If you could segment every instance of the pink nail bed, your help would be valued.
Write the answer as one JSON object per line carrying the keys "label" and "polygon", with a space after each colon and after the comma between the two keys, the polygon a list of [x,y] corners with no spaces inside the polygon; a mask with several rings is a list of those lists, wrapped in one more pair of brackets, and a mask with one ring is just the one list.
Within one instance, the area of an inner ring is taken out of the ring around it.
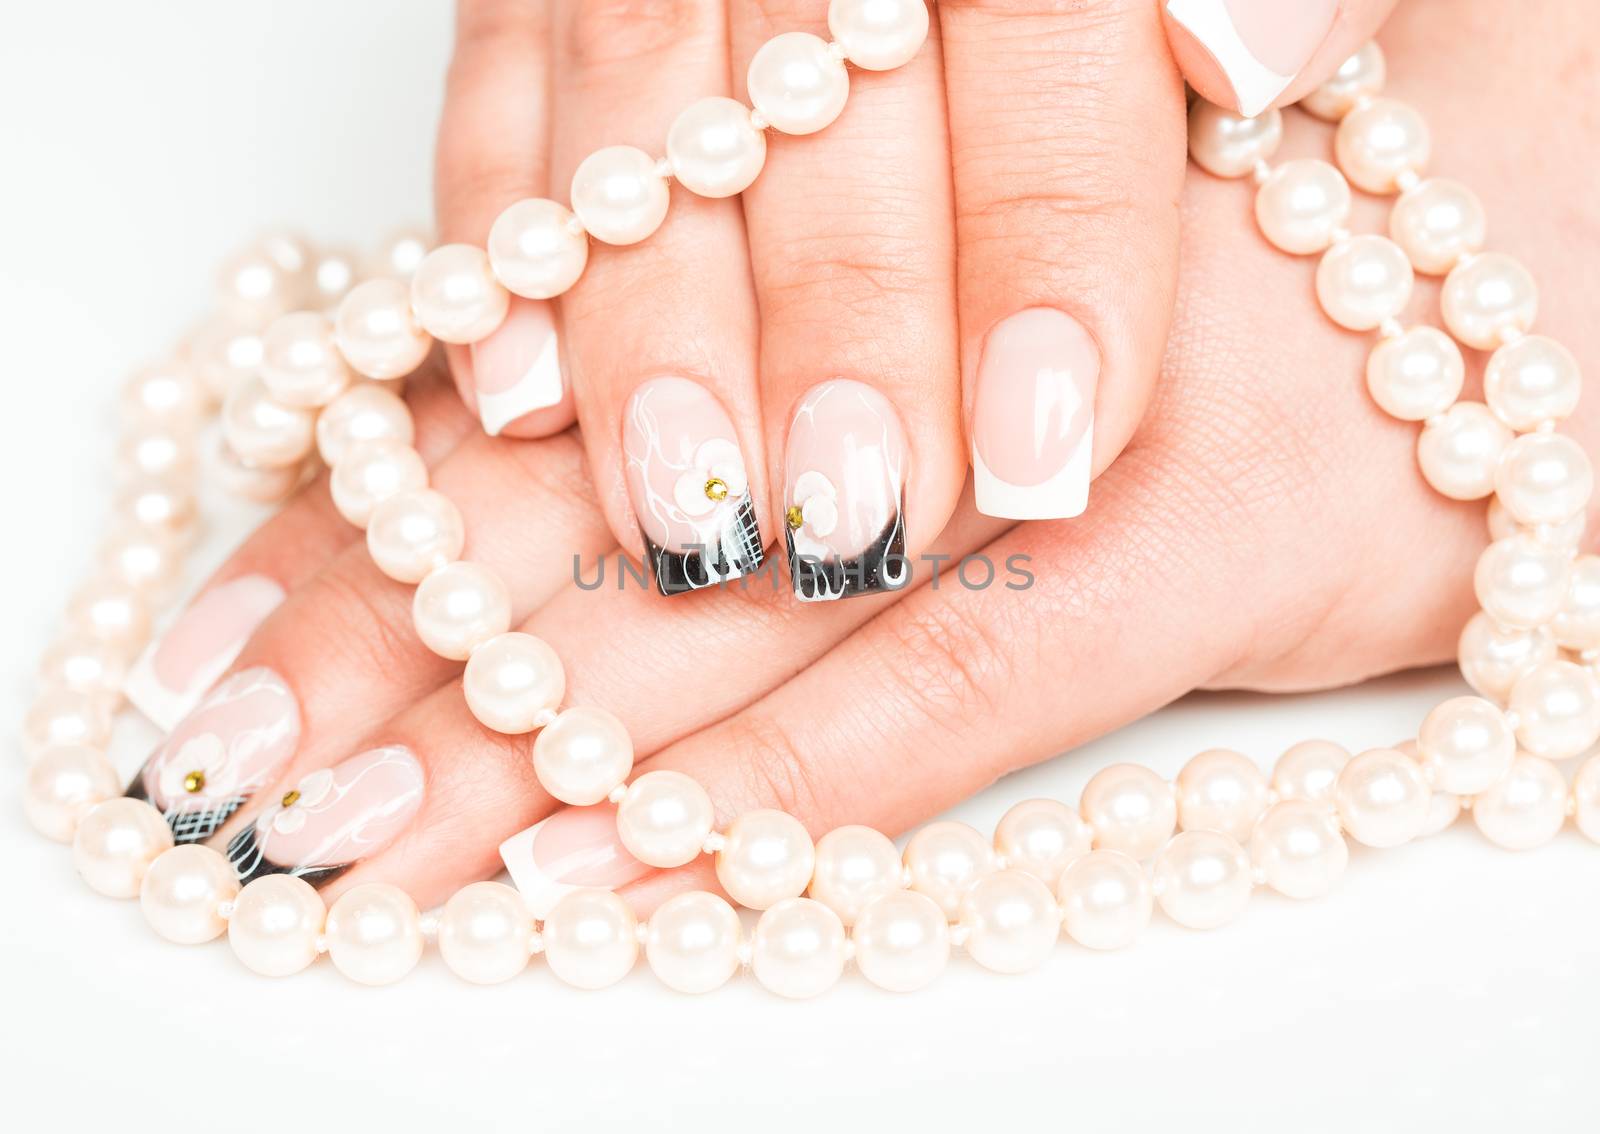
{"label": "pink nail bed", "polygon": [[564,395],[557,336],[551,305],[545,302],[513,299],[506,317],[498,329],[471,347],[473,381],[484,432],[495,437],[508,425],[530,412],[559,405]]}
{"label": "pink nail bed", "polygon": [[1171,18],[1188,31],[1217,64],[1233,88],[1240,113],[1252,117],[1265,111],[1294,80],[1327,36],[1338,10],[1338,0],[1168,0],[1166,7]]}
{"label": "pink nail bed", "polygon": [[243,575],[211,588],[197,598],[159,640],[150,646],[130,671],[123,689],[129,701],[161,729],[170,732],[235,660],[257,628],[285,598],[284,589],[266,575]]}
{"label": "pink nail bed", "polygon": [[542,919],[562,896],[579,888],[617,889],[650,873],[652,868],[632,857],[622,846],[616,834],[616,806],[602,803],[596,806],[564,809],[505,841],[499,850],[512,881],[523,896],[535,918]]}

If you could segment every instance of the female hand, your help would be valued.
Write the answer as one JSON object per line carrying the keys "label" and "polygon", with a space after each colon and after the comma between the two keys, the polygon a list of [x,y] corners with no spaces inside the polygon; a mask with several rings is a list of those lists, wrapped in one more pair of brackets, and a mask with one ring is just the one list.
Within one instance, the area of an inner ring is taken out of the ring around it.
{"label": "female hand", "polygon": [[[468,553],[512,579],[514,617],[554,646],[566,665],[567,703],[605,705],[633,735],[638,769],[681,767],[709,788],[722,821],[752,806],[784,806],[816,832],[852,821],[897,831],[1010,769],[1054,754],[1201,685],[1306,688],[1444,658],[1470,604],[1469,568],[1485,539],[1481,505],[1448,505],[1410,469],[1416,429],[1382,416],[1360,381],[1369,338],[1337,331],[1314,307],[1309,265],[1270,250],[1247,225],[1249,188],[1192,173],[1186,189],[1181,303],[1160,393],[1145,429],[1102,486],[1103,503],[1080,524],[1003,526],[963,508],[938,542],[941,553],[1031,556],[1032,588],[932,586],[925,564],[906,591],[878,602],[803,611],[765,586],[696,604],[655,604],[638,590],[583,592],[567,581],[568,555],[608,549],[571,435],[519,444],[465,438],[437,465],[435,483],[462,503],[470,531]],[[256,738],[249,767],[226,769],[244,805],[216,838],[225,843],[318,769],[335,769],[307,785],[329,802],[320,827],[268,834],[255,847],[279,868],[310,869],[313,878],[398,881],[427,903],[468,878],[494,873],[503,838],[556,810],[530,773],[530,739],[489,733],[468,714],[454,667],[420,647],[406,626],[410,591],[379,576],[364,551],[318,523],[319,494],[296,501],[220,572],[212,596],[245,574],[281,575],[292,593],[258,628],[211,704],[176,730],[142,782],[158,786],[189,745],[208,736]],[[1594,77],[1569,65],[1590,32],[1576,0],[1536,28],[1479,0],[1470,21],[1441,21],[1445,0],[1405,6],[1386,35],[1393,94],[1416,104],[1437,127],[1434,167],[1476,187],[1494,219],[1493,243],[1534,265],[1544,289],[1539,326],[1587,359],[1600,354],[1600,335],[1584,316],[1583,274],[1600,238],[1568,224],[1555,204],[1584,192],[1583,171],[1558,155],[1592,149],[1596,125],[1562,109],[1594,97]],[[578,818],[571,835],[646,902],[680,876],[639,882],[637,864],[581,841],[610,828]],[[1327,130],[1297,116],[1284,155],[1327,152]],[[417,406],[435,438],[460,431],[460,413],[427,400]],[[1570,428],[1592,447],[1600,419],[1591,406]],[[1422,287],[1407,321],[1431,321],[1432,290]],[[1504,76],[1503,96],[1468,78],[1492,69]],[[1369,202],[1352,227],[1371,230],[1383,210]],[[291,567],[281,537],[292,529],[302,544]]]}

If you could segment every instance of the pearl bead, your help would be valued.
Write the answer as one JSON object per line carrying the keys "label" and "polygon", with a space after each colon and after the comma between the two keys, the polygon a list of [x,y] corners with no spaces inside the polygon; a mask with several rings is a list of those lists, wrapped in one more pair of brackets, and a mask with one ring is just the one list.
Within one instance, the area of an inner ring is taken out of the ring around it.
{"label": "pearl bead", "polygon": [[1374,97],[1382,91],[1386,78],[1386,65],[1381,50],[1375,42],[1369,40],[1339,66],[1334,75],[1301,101],[1299,105],[1314,116],[1329,121],[1339,121],[1361,100]]}
{"label": "pearl bead", "polygon": [[272,399],[260,379],[252,379],[235,389],[225,401],[220,419],[223,436],[234,453],[245,463],[259,467],[280,467],[297,463],[310,453],[314,442],[315,414],[284,405]]}
{"label": "pearl bead", "polygon": [[631,783],[618,807],[616,822],[619,839],[632,856],[650,867],[667,868],[684,865],[699,856],[707,837],[711,834],[715,818],[713,804],[702,786],[691,777],[675,771],[662,770],[645,773]]}
{"label": "pearl bead", "polygon": [[1177,806],[1172,788],[1150,769],[1134,764],[1116,764],[1101,770],[1085,786],[1080,801],[1080,812],[1093,829],[1095,847],[1103,849],[1120,850],[1137,859],[1147,858],[1161,848],[1171,836],[1176,826]]}
{"label": "pearl bead", "polygon": [[137,426],[124,433],[118,447],[119,473],[131,479],[147,480],[156,479],[187,482],[193,479],[196,469],[196,452],[193,438],[186,434],[175,432],[164,426]]}
{"label": "pearl bead", "polygon": [[931,898],[948,919],[958,916],[962,895],[972,883],[999,868],[993,848],[977,831],[965,824],[953,821],[942,821],[929,824],[915,833],[905,847],[904,862],[909,874],[911,888]]}
{"label": "pearl bead", "polygon": [[456,891],[443,908],[439,921],[438,947],[442,960],[458,977],[475,984],[493,984],[512,979],[521,973],[530,959],[530,943],[533,932],[533,919],[521,894],[510,886],[494,882],[477,882]]}
{"label": "pearl bead", "polygon": [[1153,890],[1162,909],[1173,920],[1191,929],[1212,929],[1231,921],[1242,912],[1249,900],[1252,884],[1250,860],[1238,842],[1223,833],[1210,830],[1191,830],[1176,835],[1158,855],[1153,866]]}
{"label": "pearl bead", "polygon": [[1175,783],[1179,822],[1183,830],[1211,829],[1223,832],[1240,842],[1248,839],[1257,819],[1270,803],[1267,778],[1252,760],[1237,752],[1225,749],[1211,749],[1194,756],[1180,772]]}
{"label": "pearl bead", "polygon": [[1528,534],[1534,536],[1547,545],[1564,548],[1575,552],[1584,536],[1587,522],[1585,511],[1581,510],[1568,519],[1558,524],[1529,527],[1520,526],[1496,497],[1490,500],[1487,512],[1487,526],[1491,540],[1498,540],[1521,534]]}
{"label": "pearl bead", "polygon": [[764,133],[753,125],[749,108],[730,98],[708,97],[691,104],[672,123],[667,140],[667,156],[677,180],[692,192],[705,197],[722,198],[740,193],[756,179],[764,165],[767,147]]}
{"label": "pearl bead", "polygon": [[320,310],[328,311],[336,307],[357,281],[358,273],[355,257],[346,251],[338,250],[322,250],[315,256],[312,266],[312,288],[311,305]]}
{"label": "pearl bead", "polygon": [[219,401],[257,373],[262,359],[261,321],[254,319],[242,319],[230,313],[219,312],[206,321],[195,335],[189,352],[195,369],[211,400]]}
{"label": "pearl bead", "polygon": [[418,325],[412,311],[410,289],[403,283],[391,277],[367,280],[353,288],[340,303],[335,318],[335,337],[339,350],[352,369],[370,378],[388,379],[401,377],[416,369],[428,355],[433,341]]}
{"label": "pearl bead", "polygon": [[318,451],[327,465],[337,468],[348,451],[358,443],[381,440],[394,440],[410,447],[414,439],[414,423],[408,407],[397,394],[372,383],[365,383],[347,390],[326,407],[316,419],[316,438]]}
{"label": "pearl bead", "polygon": [[669,203],[669,187],[649,154],[632,146],[610,146],[592,153],[578,166],[571,183],[572,207],[583,227],[594,238],[613,245],[630,245],[644,240],[656,231],[664,221]]}
{"label": "pearl bead", "polygon": [[1481,610],[1470,619],[1458,642],[1458,662],[1464,678],[1482,695],[1500,703],[1504,702],[1518,679],[1532,667],[1557,657],[1557,645],[1549,630],[1543,627],[1528,629],[1503,628]]}
{"label": "pearl bead", "polygon": [[433,236],[418,229],[402,229],[388,235],[374,251],[367,262],[364,274],[408,281],[433,245]]}
{"label": "pearl bead", "polygon": [[676,991],[691,994],[709,992],[724,985],[740,968],[741,923],[735,909],[715,894],[697,891],[675,895],[662,904],[649,919],[645,948],[647,962],[661,983]]}
{"label": "pearl bead", "polygon": [[1592,841],[1600,843],[1600,753],[1588,758],[1579,768],[1573,782],[1571,796],[1574,808],[1575,822],[1579,830]]}
{"label": "pearl bead", "polygon": [[789,898],[774,905],[762,914],[753,932],[751,964],[753,975],[769,991],[790,998],[806,998],[820,994],[837,982],[843,970],[846,940],[843,924],[833,911],[819,902],[804,898]]}
{"label": "pearl bead", "polygon": [[1388,414],[1400,420],[1421,421],[1443,413],[1454,403],[1461,392],[1465,376],[1465,365],[1460,350],[1449,336],[1434,327],[1416,326],[1397,336],[1381,340],[1370,353],[1366,369],[1367,388],[1375,403]]}
{"label": "pearl bead", "polygon": [[303,304],[308,299],[311,280],[312,253],[306,242],[290,234],[269,234],[228,257],[221,266],[218,276],[219,300],[223,306],[264,321]]}
{"label": "pearl bead", "polygon": [[229,497],[265,504],[280,503],[296,492],[306,478],[307,465],[301,464],[272,468],[249,465],[240,460],[232,451],[224,439],[217,435],[210,458],[218,486]]}
{"label": "pearl bead", "polygon": [[424,944],[420,926],[420,913],[413,899],[398,887],[383,883],[368,883],[354,887],[341,896],[327,912],[325,937],[327,950],[335,967],[347,978],[362,985],[379,986],[394,983],[408,974],[420,960]]}
{"label": "pearl bead", "polygon": [[761,46],[753,57],[747,73],[747,89],[753,105],[773,128],[790,135],[810,134],[825,128],[840,115],[849,94],[849,77],[843,62],[834,56],[823,39],[809,33],[791,32],[777,35]]}
{"label": "pearl bead", "polygon": [[1479,697],[1457,697],[1445,701],[1428,713],[1418,733],[1417,747],[1424,769],[1432,769],[1434,786],[1439,790],[1460,795],[1477,795],[1504,776],[1516,752],[1516,737],[1500,708]]}
{"label": "pearl bead", "polygon": [[609,712],[593,706],[576,706],[563,711],[541,731],[534,744],[533,766],[542,788],[557,800],[575,806],[589,806],[605,800],[613,789],[624,783],[633,766],[634,752],[631,737],[622,722]]}
{"label": "pearl bead", "polygon": [[1325,806],[1302,800],[1285,800],[1269,808],[1252,834],[1250,845],[1250,860],[1269,886],[1287,896],[1300,899],[1320,897],[1329,893],[1344,871],[1348,860],[1348,849],[1332,813]]}
{"label": "pearl bead", "polygon": [[1381,848],[1401,845],[1418,836],[1427,820],[1431,792],[1416,761],[1396,750],[1379,748],[1367,751],[1353,758],[1341,773],[1337,786],[1336,799],[1342,825],[1352,838],[1366,846]]}
{"label": "pearl bead", "polygon": [[515,735],[530,732],[558,707],[565,691],[564,667],[554,650],[541,639],[518,631],[495,636],[475,650],[467,662],[462,680],[468,707],[478,721],[496,732]]}
{"label": "pearl bead", "polygon": [[1294,744],[1280,756],[1274,768],[1271,785],[1281,799],[1293,799],[1330,804],[1335,800],[1338,777],[1352,756],[1346,748],[1333,742],[1322,740],[1310,740]]}
{"label": "pearl bead", "polygon": [[365,529],[375,506],[392,497],[427,487],[428,473],[422,458],[409,443],[392,437],[354,443],[344,448],[330,475],[330,493],[336,508],[350,524]]}
{"label": "pearl bead", "polygon": [[492,333],[503,321],[509,307],[509,292],[496,280],[487,252],[473,245],[457,243],[439,246],[427,254],[411,279],[412,305],[417,321],[425,331],[442,342],[460,344],[477,342]]}
{"label": "pearl bead", "polygon": [[268,395],[279,404],[290,407],[313,408],[325,405],[345,389],[353,377],[337,347],[331,321],[321,313],[305,311],[282,315],[268,326],[262,337],[262,359],[260,372]]}
{"label": "pearl bead", "polygon": [[1464,185],[1451,179],[1431,178],[1401,194],[1390,214],[1389,229],[1391,237],[1404,251],[1417,271],[1432,275],[1441,275],[1449,271],[1463,256],[1480,252],[1486,239],[1486,214],[1480,199]]}
{"label": "pearl bead", "polygon": [[119,491],[115,507],[117,512],[141,527],[158,531],[187,541],[194,533],[197,511],[195,495],[188,487],[174,481],[159,479],[149,479],[130,483]]}
{"label": "pearl bead", "polygon": [[326,909],[320,895],[301,877],[285,874],[270,874],[251,881],[239,893],[228,923],[228,942],[234,953],[246,967],[260,975],[276,977],[292,975],[308,967],[318,956],[318,940],[323,930]]}
{"label": "pearl bead", "polygon": [[512,614],[509,591],[499,575],[484,565],[459,560],[435,570],[422,580],[413,596],[413,623],[422,643],[439,656],[454,660],[467,660],[478,646],[509,630]]}
{"label": "pearl bead", "polygon": [[815,864],[814,846],[803,825],[787,813],[772,809],[759,809],[739,815],[727,830],[723,847],[716,853],[716,871],[718,880],[731,899],[740,905],[753,910],[767,909],[786,899],[796,897],[805,891]]}
{"label": "pearl bead", "polygon": [[833,909],[847,928],[854,925],[862,910],[880,896],[901,889],[903,871],[899,852],[891,840],[871,827],[855,825],[837,828],[824,834],[816,843],[813,873],[808,889],[809,896]]}
{"label": "pearl bead", "polygon": [[1419,435],[1417,446],[1418,462],[1424,477],[1435,490],[1447,497],[1460,500],[1480,499],[1493,491],[1495,474],[1501,457],[1513,435],[1481,402],[1458,402],[1427,423]]}
{"label": "pearl bead", "polygon": [[1335,151],[1338,164],[1352,183],[1369,193],[1384,194],[1394,191],[1403,175],[1421,173],[1431,157],[1431,138],[1426,122],[1412,107],[1391,99],[1379,98],[1351,110],[1340,122],[1335,138]]}
{"label": "pearl bead", "polygon": [[146,593],[159,592],[173,583],[182,571],[182,550],[176,537],[159,529],[145,527],[131,522],[122,522],[109,533],[102,544],[101,551],[107,573]]}
{"label": "pearl bead", "polygon": [[123,657],[130,657],[142,648],[148,638],[150,629],[150,613],[145,600],[138,589],[119,579],[101,575],[82,587],[75,595],[69,605],[67,620],[69,628],[108,645],[120,652]]}
{"label": "pearl bead", "polygon": [[156,858],[144,875],[139,894],[142,912],[152,929],[164,939],[181,944],[197,944],[213,940],[227,930],[227,921],[218,913],[221,903],[233,901],[241,887],[231,864],[217,850],[198,844],[174,846]]}
{"label": "pearl bead", "polygon": [[1255,217],[1265,239],[1286,253],[1301,255],[1322,252],[1332,244],[1336,234],[1346,226],[1351,208],[1351,194],[1347,180],[1330,163],[1314,159],[1296,159],[1279,165],[1260,186],[1255,197]]}
{"label": "pearl bead", "polygon": [[542,935],[545,958],[552,972],[565,983],[583,989],[594,990],[610,986],[625,977],[635,963],[639,946],[635,916],[625,902],[613,892],[595,889],[578,889],[568,893],[559,900],[545,918]]}
{"label": "pearl bead", "polygon": [[1576,651],[1600,649],[1600,556],[1584,555],[1574,561],[1570,570],[1568,588],[1561,610],[1553,620],[1550,627],[1555,642],[1565,648]]}
{"label": "pearl bead", "polygon": [[1559,770],[1548,760],[1528,754],[1518,754],[1507,776],[1474,799],[1472,813],[1479,830],[1496,845],[1510,850],[1526,850],[1542,846],[1556,836],[1564,822],[1568,799],[1567,786]]}
{"label": "pearl bead", "polygon": [[1496,473],[1496,494],[1510,515],[1521,524],[1559,524],[1583,509],[1588,503],[1594,488],[1593,468],[1583,448],[1571,438],[1560,434],[1531,433],[1516,438],[1507,446]]}
{"label": "pearl bead", "polygon": [[58,688],[79,694],[92,695],[114,702],[119,695],[128,665],[122,653],[109,644],[82,633],[71,633],[52,644],[42,656],[38,672],[41,683],[45,688]]}
{"label": "pearl bead", "polygon": [[1528,335],[1499,347],[1489,359],[1484,376],[1485,401],[1497,416],[1514,430],[1532,430],[1544,421],[1558,421],[1571,415],[1577,407],[1581,390],[1581,377],[1577,360],[1567,348],[1555,340],[1540,335]]}
{"label": "pearl bead", "polygon": [[575,285],[586,267],[589,247],[587,238],[572,212],[551,199],[533,198],[518,201],[505,209],[492,225],[486,247],[495,278],[511,293],[530,299],[552,299]]}
{"label": "pearl bead", "polygon": [[113,767],[97,749],[83,746],[53,748],[43,752],[28,766],[23,791],[23,808],[28,821],[42,836],[57,842],[71,842],[83,815],[92,807],[119,794],[122,785]]}
{"label": "pearl bead", "polygon": [[1538,290],[1533,278],[1519,262],[1502,253],[1491,252],[1471,257],[1453,269],[1446,278],[1440,300],[1442,317],[1449,331],[1466,346],[1486,350],[1495,348],[1508,338],[1527,331],[1534,321],[1538,308]]}
{"label": "pearl bead", "polygon": [[829,32],[851,63],[865,70],[882,71],[900,67],[916,56],[926,39],[929,28],[929,14],[924,0],[830,0],[827,19]]}
{"label": "pearl bead", "polygon": [[190,364],[173,360],[159,366],[147,367],[136,372],[122,388],[121,401],[124,421],[181,435],[191,435],[200,428],[206,419],[210,397],[209,393]]}
{"label": "pearl bead", "polygon": [[73,861],[76,869],[91,889],[105,897],[130,898],[138,895],[143,878],[151,863],[174,845],[173,833],[158,811],[143,801],[123,797],[109,799],[95,805],[81,815],[73,837]]}
{"label": "pearl bead", "polygon": [[878,987],[894,992],[912,992],[927,986],[943,972],[950,954],[950,936],[945,914],[931,898],[914,891],[895,891],[873,900],[861,911],[852,932],[856,964],[863,977]]}
{"label": "pearl bead", "polygon": [[1280,112],[1274,108],[1254,118],[1247,118],[1203,100],[1197,100],[1189,109],[1187,124],[1189,152],[1194,161],[1209,173],[1222,178],[1238,178],[1252,173],[1258,164],[1269,160],[1276,151],[1282,139],[1282,120]]}
{"label": "pearl bead", "polygon": [[1142,866],[1131,857],[1118,851],[1096,850],[1071,864],[1059,880],[1056,893],[1062,916],[1062,929],[1077,943],[1089,948],[1105,950],[1121,948],[1131,944],[1150,921],[1154,900],[1150,882]]}
{"label": "pearl bead", "polygon": [[51,748],[71,746],[84,746],[102,750],[110,738],[111,720],[105,698],[97,694],[81,693],[65,689],[55,689],[42,692],[29,708],[23,723],[24,748],[30,756],[36,756]]}
{"label": "pearl bead", "polygon": [[1451,826],[1459,816],[1462,809],[1462,797],[1447,792],[1435,791],[1430,796],[1428,817],[1417,837],[1428,837],[1439,833]]}
{"label": "pearl bead", "polygon": [[1092,842],[1090,830],[1078,813],[1059,801],[1048,799],[1033,799],[1020,802],[1007,811],[996,827],[994,846],[1009,868],[1024,870],[1052,887],[1070,863],[1090,851]]}
{"label": "pearl bead", "polygon": [[1485,613],[1505,627],[1531,629],[1548,623],[1558,614],[1565,599],[1570,570],[1569,557],[1564,549],[1545,545],[1530,535],[1518,535],[1491,543],[1480,556],[1474,574],[1476,596]]}
{"label": "pearl bead", "polygon": [[377,567],[395,581],[417,584],[429,574],[456,560],[461,554],[465,538],[464,522],[457,507],[444,495],[431,489],[419,489],[391,497],[375,506],[369,519],[366,536],[368,550]]}
{"label": "pearl bead", "polygon": [[1049,888],[1033,875],[1017,870],[1002,870],[979,879],[965,892],[960,905],[960,924],[967,933],[965,949],[978,963],[994,972],[1019,973],[1038,967],[1049,957],[1059,936],[1060,915]]}
{"label": "pearl bead", "polygon": [[1588,668],[1562,659],[1545,662],[1531,669],[1518,680],[1511,693],[1508,708],[1517,715],[1517,738],[1522,749],[1535,756],[1556,760],[1584,754],[1600,737],[1600,679]]}
{"label": "pearl bead", "polygon": [[1359,331],[1370,330],[1399,315],[1410,299],[1414,279],[1412,267],[1400,247],[1383,236],[1359,235],[1336,244],[1321,257],[1316,276],[1316,289],[1319,302],[1330,319],[1347,329]]}

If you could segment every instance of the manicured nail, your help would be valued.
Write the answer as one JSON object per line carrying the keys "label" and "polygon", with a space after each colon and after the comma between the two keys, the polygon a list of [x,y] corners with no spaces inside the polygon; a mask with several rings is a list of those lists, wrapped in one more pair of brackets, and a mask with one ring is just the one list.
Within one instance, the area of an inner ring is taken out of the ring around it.
{"label": "manicured nail", "polygon": [[1094,402],[1101,357],[1094,340],[1076,319],[1052,308],[1029,308],[1004,319],[989,331],[978,366],[973,404],[972,438],[976,507],[986,515],[1017,519],[1051,519],[1078,516],[1087,505],[1091,466]]}
{"label": "manicured nail", "polygon": [[1232,86],[1242,115],[1252,117],[1265,111],[1296,77],[1328,34],[1337,11],[1339,0],[1168,0],[1166,7],[1172,18],[1186,29],[1212,57]]}
{"label": "manicured nail", "polygon": [[802,601],[821,601],[900,588],[910,579],[904,552],[904,490],[907,472],[908,447],[900,420],[888,400],[871,386],[838,378],[814,387],[798,405],[787,438],[785,457],[785,524],[794,592]]}
{"label": "manicured nail", "polygon": [[649,873],[651,868],[631,856],[622,846],[616,832],[616,808],[610,803],[590,807],[566,808],[505,841],[499,850],[513,883],[522,894],[534,917],[541,920],[562,896],[574,890],[584,888],[616,889]]}
{"label": "manicured nail", "polygon": [[661,377],[645,382],[633,393],[624,412],[623,434],[626,480],[658,589],[664,595],[683,593],[739,577],[759,567],[765,555],[751,499],[745,462],[732,421],[717,399],[699,383],[680,377]]}
{"label": "manicured nail", "polygon": [[308,773],[259,815],[255,823],[236,834],[228,845],[228,856],[243,882],[266,874],[288,873],[320,886],[391,843],[408,825],[423,802],[424,780],[422,766],[404,746],[387,746],[356,755],[338,765]]}
{"label": "manicured nail", "polygon": [[285,599],[284,589],[271,579],[261,575],[245,575],[215,586],[197,598],[160,639],[147,648],[128,674],[123,689],[129,701],[160,728],[169,733],[231,665],[262,621]]}
{"label": "manicured nail", "polygon": [[259,667],[237,673],[214,688],[191,714],[181,721],[143,767],[126,794],[146,800],[162,812],[179,842],[201,841],[209,837],[254,794],[272,782],[294,754],[301,728],[298,704],[286,683],[271,670]]}
{"label": "manicured nail", "polygon": [[560,404],[564,394],[553,315],[549,303],[514,299],[502,324],[493,333],[471,347],[472,370],[481,421],[486,434],[494,436],[523,415]]}

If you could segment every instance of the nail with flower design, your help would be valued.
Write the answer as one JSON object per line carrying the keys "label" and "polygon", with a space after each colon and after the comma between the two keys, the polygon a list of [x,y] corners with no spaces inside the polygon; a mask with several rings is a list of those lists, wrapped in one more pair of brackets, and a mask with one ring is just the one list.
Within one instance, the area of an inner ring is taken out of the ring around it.
{"label": "nail with flower design", "polygon": [[147,800],[164,815],[179,843],[206,840],[247,800],[274,780],[295,752],[301,725],[298,704],[286,683],[270,669],[256,668],[239,672],[218,685],[171,733],[145,764],[128,791],[128,796]]}
{"label": "nail with flower design", "polygon": [[896,589],[907,583],[903,501],[907,467],[907,443],[897,415],[887,399],[869,385],[838,378],[813,388],[800,402],[790,428],[785,451],[785,525],[793,585],[797,597],[805,601],[827,600]]}
{"label": "nail with flower design", "polygon": [[420,763],[405,746],[387,746],[359,754],[329,769],[321,769],[304,776],[229,842],[228,855],[242,881],[273,873],[293,874],[320,885],[390,844],[411,822],[423,802],[424,776]]}
{"label": "nail with flower design", "polygon": [[683,377],[657,377],[640,385],[630,399],[624,414],[623,443],[627,484],[657,587],[664,596],[703,588],[750,573],[760,566],[765,555],[752,501],[745,462],[732,421],[718,401],[702,385]]}

